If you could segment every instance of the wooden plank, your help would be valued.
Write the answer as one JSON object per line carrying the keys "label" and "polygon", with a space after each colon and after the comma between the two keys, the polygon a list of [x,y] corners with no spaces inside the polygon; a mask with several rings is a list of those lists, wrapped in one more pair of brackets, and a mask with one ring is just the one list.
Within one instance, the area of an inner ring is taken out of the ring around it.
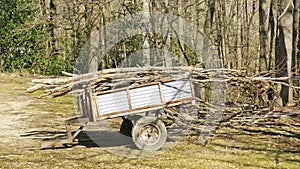
{"label": "wooden plank", "polygon": [[158,84],[155,85],[147,86],[131,89],[129,91],[131,99],[131,103],[132,109],[139,108],[137,107],[142,107],[152,105],[161,104],[162,102],[160,98],[159,88]]}
{"label": "wooden plank", "polygon": [[95,98],[93,96],[92,88],[90,82],[88,85],[88,92],[90,107],[89,106],[90,110],[90,112],[89,116],[90,114],[89,118],[91,122],[96,122],[96,118],[98,113],[96,112],[99,111],[95,108],[97,108],[95,104]]}

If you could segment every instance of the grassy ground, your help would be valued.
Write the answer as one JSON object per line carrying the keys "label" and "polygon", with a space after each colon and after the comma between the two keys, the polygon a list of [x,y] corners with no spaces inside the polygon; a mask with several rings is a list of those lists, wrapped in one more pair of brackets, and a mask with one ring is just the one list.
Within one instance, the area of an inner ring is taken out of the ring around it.
{"label": "grassy ground", "polygon": [[0,135],[0,168],[110,168],[296,168],[300,168],[300,131],[293,129],[293,132],[283,133],[274,129],[262,127],[258,128],[222,128],[216,131],[216,136],[204,147],[196,144],[198,139],[192,136],[186,139],[167,152],[148,158],[128,158],[107,152],[105,147],[87,147],[79,144],[69,148],[64,148],[40,150],[38,145],[46,138],[51,138],[62,135],[64,131],[64,120],[76,115],[71,96],[62,97],[53,99],[49,98],[37,99],[39,93],[29,94],[24,92],[32,77],[28,76],[22,76],[15,74],[0,74],[0,115],[1,123],[0,128],[2,132]]}

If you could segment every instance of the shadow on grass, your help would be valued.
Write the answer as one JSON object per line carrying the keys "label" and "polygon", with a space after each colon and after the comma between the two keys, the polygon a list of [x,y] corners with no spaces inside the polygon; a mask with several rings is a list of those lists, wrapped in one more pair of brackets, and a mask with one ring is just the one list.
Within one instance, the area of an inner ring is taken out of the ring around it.
{"label": "shadow on grass", "polygon": [[[251,150],[262,152],[267,152],[276,153],[278,152],[285,153],[300,154],[300,144],[296,145],[291,143],[287,141],[290,138],[292,138],[300,141],[299,134],[291,132],[288,132],[292,134],[286,134],[270,131],[266,131],[262,129],[237,128],[233,127],[235,131],[236,132],[219,134],[218,138],[226,140],[231,140],[234,145],[228,144],[228,142],[220,143],[210,143],[212,144],[210,145],[242,150],[244,151]],[[268,147],[267,145],[270,141],[277,144],[272,147]],[[278,146],[279,144],[284,146],[284,150],[282,147]],[[276,142],[274,142],[274,139],[276,139]]]}
{"label": "shadow on grass", "polygon": [[107,147],[105,148],[113,147],[117,147],[124,146],[131,149],[137,149],[132,139],[132,137],[129,137],[121,134],[117,132],[111,131],[105,131],[101,130],[103,131],[85,131],[80,133],[75,139],[79,140],[78,141],[78,144],[83,145],[87,147]]}
{"label": "shadow on grass", "polygon": [[[115,149],[122,148],[134,150],[138,150],[138,149],[134,143],[132,137],[126,136],[116,131],[102,130],[98,131],[82,131],[75,137],[74,142],[66,143],[60,143],[60,141],[66,139],[66,133],[61,131],[31,131],[21,135],[21,137],[28,137],[34,139],[36,139],[42,141],[42,146],[45,142],[46,147],[41,146],[43,147],[40,149],[59,149],[68,148],[81,145],[86,147],[89,148],[96,147],[100,147],[110,149],[110,148]],[[168,137],[167,142],[173,142],[175,141],[169,138]],[[74,134],[75,132],[71,133]]]}
{"label": "shadow on grass", "polygon": [[[88,148],[93,147],[113,147],[124,146],[131,149],[137,149],[131,137],[126,136],[114,131],[106,131],[100,130],[102,131],[81,131],[75,138],[76,141],[72,142],[68,144],[53,146],[48,147],[51,149],[53,149],[70,148],[78,145],[82,145]],[[41,140],[42,142],[46,141],[50,143],[52,141],[53,143],[58,142],[61,140],[66,139],[66,132],[60,131],[31,131],[26,133],[19,136],[24,137],[28,137],[34,139]],[[72,132],[73,135],[76,132]],[[42,148],[45,149],[49,149],[47,148]]]}
{"label": "shadow on grass", "polygon": [[[214,159],[214,160],[227,163],[236,163],[237,165],[241,165],[245,167],[266,168],[272,168],[277,167],[283,164],[289,164],[292,166],[297,166],[300,162],[299,158],[300,156],[300,145],[299,134],[291,131],[285,131],[285,129],[278,131],[270,131],[266,128],[256,128],[252,129],[248,128],[239,128],[231,127],[217,134],[215,138],[213,138],[207,147],[209,150],[223,154],[229,154],[233,156],[233,158],[240,159],[239,161],[223,159],[222,158]],[[255,163],[256,161],[260,161],[264,158],[266,159],[265,163],[272,166],[263,166],[262,163]],[[248,157],[246,156],[250,156],[249,160],[244,160]],[[285,134],[279,133],[282,131],[287,133]],[[290,159],[294,157],[294,159]]]}
{"label": "shadow on grass", "polygon": [[236,128],[234,129],[242,130],[246,132],[255,133],[264,134],[262,135],[277,136],[279,135],[282,136],[289,138],[295,138],[300,139],[300,134],[290,131],[286,130],[281,130],[287,133],[289,133],[289,134],[274,132],[276,131],[267,131],[260,129],[256,129],[240,128]]}

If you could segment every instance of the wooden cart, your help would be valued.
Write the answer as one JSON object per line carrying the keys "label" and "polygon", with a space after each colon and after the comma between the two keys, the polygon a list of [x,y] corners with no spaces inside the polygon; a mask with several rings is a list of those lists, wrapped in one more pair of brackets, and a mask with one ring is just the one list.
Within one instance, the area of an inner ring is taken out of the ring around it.
{"label": "wooden cart", "polygon": [[[123,117],[123,120],[120,131],[121,133],[132,137],[135,144],[139,149],[148,150],[157,150],[162,147],[167,138],[167,131],[166,126],[171,125],[174,121],[173,115],[178,113],[175,107],[187,103],[194,103],[194,98],[193,85],[190,79],[181,79],[164,82],[155,82],[138,85],[133,85],[126,87],[99,92],[94,92],[89,82],[80,86],[81,90],[76,97],[79,117],[67,120],[66,119],[67,139],[58,141],[62,144],[71,143],[84,127],[87,124],[92,122],[119,117]],[[79,120],[84,123],[73,135],[69,125]],[[137,121],[133,122],[127,118],[129,116],[146,113],[144,112],[156,112],[155,115],[142,115]]]}

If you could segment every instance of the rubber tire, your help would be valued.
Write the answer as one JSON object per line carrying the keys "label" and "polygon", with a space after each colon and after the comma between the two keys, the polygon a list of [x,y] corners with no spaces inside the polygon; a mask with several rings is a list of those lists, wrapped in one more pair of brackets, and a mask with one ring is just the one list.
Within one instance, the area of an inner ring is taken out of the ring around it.
{"label": "rubber tire", "polygon": [[[135,144],[139,149],[144,150],[151,151],[155,151],[161,149],[167,138],[167,131],[165,126],[163,122],[157,118],[155,117],[151,117],[147,116],[138,120],[136,124],[135,124],[133,128],[132,133],[133,140]],[[152,140],[151,143],[147,143],[145,139],[152,137],[150,135],[142,137],[144,136],[141,134],[145,134],[150,130],[146,130],[147,128],[151,130],[151,132],[152,134],[154,130],[156,132],[154,142]]]}
{"label": "rubber tire", "polygon": [[120,129],[120,133],[126,136],[132,137],[132,132],[133,124],[131,120],[124,118],[121,125]]}

